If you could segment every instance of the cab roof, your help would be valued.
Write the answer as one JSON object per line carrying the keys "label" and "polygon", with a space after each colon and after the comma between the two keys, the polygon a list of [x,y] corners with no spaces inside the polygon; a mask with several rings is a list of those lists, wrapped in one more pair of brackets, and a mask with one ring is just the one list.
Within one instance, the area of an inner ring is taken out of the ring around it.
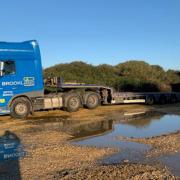
{"label": "cab roof", "polygon": [[36,40],[28,40],[30,41],[18,42],[0,42],[0,58],[1,60],[4,59],[18,58],[21,59],[25,57],[26,57],[25,59],[33,58],[34,57],[36,52],[34,51],[38,48],[39,48],[38,44]]}

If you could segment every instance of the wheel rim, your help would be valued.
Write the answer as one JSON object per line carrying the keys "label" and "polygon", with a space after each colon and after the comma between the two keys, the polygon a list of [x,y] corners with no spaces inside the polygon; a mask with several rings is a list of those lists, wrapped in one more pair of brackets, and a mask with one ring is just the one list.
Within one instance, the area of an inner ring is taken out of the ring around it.
{"label": "wheel rim", "polygon": [[147,96],[146,103],[146,104],[150,105],[154,104],[154,100],[153,97],[149,96],[148,98]]}
{"label": "wheel rim", "polygon": [[14,108],[16,114],[21,115],[22,115],[26,114],[28,109],[27,110],[27,106],[23,103],[19,103],[15,106],[15,110]]}
{"label": "wheel rim", "polygon": [[77,108],[79,105],[79,101],[76,97],[72,97],[74,98],[71,98],[70,102],[70,106],[74,108]]}
{"label": "wheel rim", "polygon": [[96,104],[97,100],[95,96],[90,96],[88,99],[88,103],[92,105]]}

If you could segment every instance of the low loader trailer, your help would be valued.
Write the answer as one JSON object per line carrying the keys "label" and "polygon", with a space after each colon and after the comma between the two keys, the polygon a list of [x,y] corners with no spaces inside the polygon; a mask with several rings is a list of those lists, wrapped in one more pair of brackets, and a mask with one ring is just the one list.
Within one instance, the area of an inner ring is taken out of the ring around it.
{"label": "low loader trailer", "polygon": [[[70,83],[68,84],[63,82],[61,78],[54,77],[43,80],[43,72],[42,68],[40,50],[37,41],[33,40],[17,43],[13,42],[0,42],[0,114],[10,114],[14,118],[19,119],[26,118],[27,116],[35,111],[53,109],[63,109],[72,112],[78,111],[82,107],[93,109],[102,104],[111,104],[134,103],[143,103],[151,105],[155,103],[159,103],[163,104],[168,103],[175,103],[180,101],[180,93],[176,92],[140,92],[136,93],[132,92],[116,92],[113,88],[105,86],[98,85]],[[52,88],[56,90],[50,93],[44,88]]]}

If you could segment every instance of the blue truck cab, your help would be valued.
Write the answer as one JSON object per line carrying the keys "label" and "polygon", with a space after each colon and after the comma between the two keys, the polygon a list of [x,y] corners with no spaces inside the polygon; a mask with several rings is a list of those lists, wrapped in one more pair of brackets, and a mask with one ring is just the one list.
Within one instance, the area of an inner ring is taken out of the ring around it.
{"label": "blue truck cab", "polygon": [[[19,115],[29,113],[27,108],[30,104],[33,97],[43,97],[44,93],[42,69],[41,59],[39,47],[37,41],[33,40],[18,43],[4,42],[0,42],[0,114],[14,114],[18,117],[16,111]],[[26,107],[22,105],[26,100]]]}

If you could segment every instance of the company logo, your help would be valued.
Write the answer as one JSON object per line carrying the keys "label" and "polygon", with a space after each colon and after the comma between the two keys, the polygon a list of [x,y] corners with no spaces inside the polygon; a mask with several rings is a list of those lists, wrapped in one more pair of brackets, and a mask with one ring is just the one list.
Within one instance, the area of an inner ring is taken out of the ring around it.
{"label": "company logo", "polygon": [[2,86],[10,86],[23,85],[23,82],[21,81],[10,81],[8,82],[2,82]]}
{"label": "company logo", "polygon": [[13,91],[3,91],[3,96],[13,96]]}
{"label": "company logo", "polygon": [[24,86],[34,86],[35,84],[35,78],[33,77],[25,77],[23,78],[24,84]]}
{"label": "company logo", "polygon": [[25,77],[24,76],[23,81],[12,81],[2,82],[2,86],[19,86],[17,85],[24,86],[34,86],[35,84],[35,78],[33,77]]}

